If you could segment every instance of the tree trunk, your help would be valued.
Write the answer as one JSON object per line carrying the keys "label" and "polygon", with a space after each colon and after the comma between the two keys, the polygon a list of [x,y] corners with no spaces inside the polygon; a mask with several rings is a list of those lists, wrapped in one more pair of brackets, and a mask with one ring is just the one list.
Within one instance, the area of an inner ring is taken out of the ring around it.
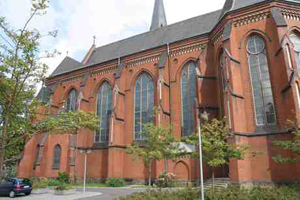
{"label": "tree trunk", "polygon": [[168,161],[166,157],[164,159],[164,170],[167,174],[168,168]]}
{"label": "tree trunk", "polygon": [[0,179],[3,178],[4,174],[3,168],[4,164],[4,150],[0,150]]}
{"label": "tree trunk", "polygon": [[212,169],[212,196],[214,196],[214,183],[215,179],[214,181],[215,177],[215,170],[213,166]]}
{"label": "tree trunk", "polygon": [[[2,139],[0,141],[0,178],[3,178],[4,174],[3,167],[4,169],[5,152],[5,148],[7,132],[8,128],[9,121],[10,117],[9,119],[9,114],[6,114],[4,118],[4,120],[2,132]],[[9,113],[8,111],[7,113]]]}
{"label": "tree trunk", "polygon": [[148,186],[151,186],[152,170],[152,161],[150,161],[148,169]]}

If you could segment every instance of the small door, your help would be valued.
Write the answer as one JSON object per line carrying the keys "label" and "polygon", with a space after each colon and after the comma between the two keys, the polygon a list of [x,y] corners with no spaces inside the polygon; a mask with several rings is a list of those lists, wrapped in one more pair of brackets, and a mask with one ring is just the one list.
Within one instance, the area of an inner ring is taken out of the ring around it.
{"label": "small door", "polygon": [[185,163],[181,162],[180,162],[176,164],[175,168],[174,172],[175,170],[175,174],[178,180],[181,181],[189,181],[189,171],[188,167]]}

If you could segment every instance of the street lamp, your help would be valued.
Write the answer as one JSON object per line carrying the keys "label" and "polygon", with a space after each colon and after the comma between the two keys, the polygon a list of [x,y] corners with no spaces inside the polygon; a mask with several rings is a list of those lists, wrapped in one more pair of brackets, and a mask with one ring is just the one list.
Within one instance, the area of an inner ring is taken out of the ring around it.
{"label": "street lamp", "polygon": [[87,168],[87,154],[91,153],[93,151],[89,149],[82,149],[81,148],[80,153],[85,154],[84,163],[84,178],[83,193],[87,192],[86,191],[86,184]]}
{"label": "street lamp", "polygon": [[199,158],[200,174],[201,191],[201,199],[200,198],[199,196],[199,200],[206,200],[204,198],[204,189],[203,172],[203,165],[202,150],[202,146],[201,129],[201,119],[202,115],[204,117],[208,117],[208,115],[206,111],[202,114],[204,115],[199,114],[201,113],[200,110],[200,106],[198,106],[198,130],[199,146],[198,144],[199,148]]}

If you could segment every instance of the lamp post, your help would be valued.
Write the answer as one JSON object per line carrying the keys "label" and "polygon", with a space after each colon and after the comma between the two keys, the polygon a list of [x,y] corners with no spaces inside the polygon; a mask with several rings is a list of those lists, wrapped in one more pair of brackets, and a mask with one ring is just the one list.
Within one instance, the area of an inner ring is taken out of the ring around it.
{"label": "lamp post", "polygon": [[86,193],[86,184],[87,168],[87,154],[91,153],[92,151],[89,149],[84,149],[80,150],[80,152],[81,153],[85,154],[84,161],[84,178],[83,189],[83,193]]}
{"label": "lamp post", "polygon": [[[200,195],[199,200],[205,200],[204,197],[204,189],[203,172],[203,165],[202,150],[202,146],[201,129],[201,120],[200,107],[198,107],[199,114],[198,115],[198,130],[199,146],[198,144],[199,148],[199,159],[200,173],[200,177],[201,197]],[[204,115],[207,117],[207,113],[205,111]]]}

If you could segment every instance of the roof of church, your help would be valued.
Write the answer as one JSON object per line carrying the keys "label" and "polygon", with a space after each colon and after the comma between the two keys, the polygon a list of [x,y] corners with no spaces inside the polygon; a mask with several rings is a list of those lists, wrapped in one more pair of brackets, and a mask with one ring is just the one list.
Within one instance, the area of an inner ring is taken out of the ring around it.
{"label": "roof of church", "polygon": [[68,56],[67,55],[64,59],[54,71],[51,75],[51,77],[55,76],[68,72],[73,71],[82,67],[83,67],[83,64],[75,60]]}
{"label": "roof of church", "polygon": [[88,65],[105,62],[114,59],[132,54],[150,49],[178,41],[204,34],[209,33],[216,24],[218,20],[221,10],[213,12],[183,21],[170,25],[151,31],[138,35],[113,43],[97,48],[91,56],[87,63]]}
{"label": "roof of church", "polygon": [[[211,32],[218,22],[223,18],[226,13],[269,0],[226,0],[223,9],[206,14],[173,24],[161,27],[129,38],[106,45],[95,49],[91,56],[85,65],[67,56],[51,75],[50,77],[56,76],[79,69],[113,60],[122,57],[130,55],[164,45],[172,43],[205,34]],[[156,0],[154,11],[163,7],[162,0]],[[300,0],[284,0],[287,1],[300,3]],[[159,14],[154,14],[153,18],[159,18]]]}

